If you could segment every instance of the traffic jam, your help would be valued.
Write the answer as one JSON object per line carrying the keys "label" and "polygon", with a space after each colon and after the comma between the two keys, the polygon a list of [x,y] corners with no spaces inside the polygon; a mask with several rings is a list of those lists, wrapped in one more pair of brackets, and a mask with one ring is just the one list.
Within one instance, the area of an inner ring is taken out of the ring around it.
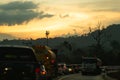
{"label": "traffic jam", "polygon": [[67,64],[63,62],[64,63],[58,63],[57,60],[55,53],[47,46],[36,45],[31,47],[25,46],[16,46],[10,45],[4,46],[6,45],[1,45],[0,48],[0,53],[1,51],[0,58],[0,80],[53,80],[57,78],[57,77],[64,76],[72,74],[80,74],[81,72],[81,75],[99,75],[104,72],[104,73],[106,72],[105,69],[108,70],[107,67],[103,67],[102,65],[102,61],[99,58],[95,57],[83,57],[82,59],[82,63],[80,64]]}

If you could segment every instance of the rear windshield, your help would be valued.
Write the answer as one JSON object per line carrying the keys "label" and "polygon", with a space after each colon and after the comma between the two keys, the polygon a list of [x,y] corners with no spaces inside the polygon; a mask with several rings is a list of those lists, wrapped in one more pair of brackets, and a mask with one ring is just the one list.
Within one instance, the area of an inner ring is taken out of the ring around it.
{"label": "rear windshield", "polygon": [[32,49],[27,48],[23,48],[11,47],[0,47],[0,61],[24,61],[22,62],[27,61],[34,61],[32,62],[36,61],[34,53]]}
{"label": "rear windshield", "polygon": [[95,59],[83,59],[83,63],[96,63],[98,61]]}

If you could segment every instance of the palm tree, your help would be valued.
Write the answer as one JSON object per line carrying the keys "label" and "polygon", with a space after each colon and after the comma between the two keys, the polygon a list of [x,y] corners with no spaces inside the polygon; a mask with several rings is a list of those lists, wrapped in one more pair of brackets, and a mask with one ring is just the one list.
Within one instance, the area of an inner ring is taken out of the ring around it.
{"label": "palm tree", "polygon": [[46,33],[47,43],[47,47],[48,45],[48,37],[50,33],[51,32],[47,31],[46,31],[45,35]]}

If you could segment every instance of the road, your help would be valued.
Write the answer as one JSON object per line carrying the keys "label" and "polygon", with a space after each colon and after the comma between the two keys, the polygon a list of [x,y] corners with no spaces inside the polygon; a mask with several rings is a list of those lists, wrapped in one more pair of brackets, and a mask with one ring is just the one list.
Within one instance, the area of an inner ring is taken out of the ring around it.
{"label": "road", "polygon": [[75,74],[63,76],[56,80],[106,80],[101,76],[103,75],[92,76],[88,76],[84,75],[84,76],[79,73],[80,74]]}

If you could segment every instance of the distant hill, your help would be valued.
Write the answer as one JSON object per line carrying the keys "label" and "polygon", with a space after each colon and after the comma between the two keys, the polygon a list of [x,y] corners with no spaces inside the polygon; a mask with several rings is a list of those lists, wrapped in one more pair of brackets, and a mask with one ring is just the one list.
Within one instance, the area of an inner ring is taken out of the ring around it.
{"label": "distant hill", "polygon": [[[95,46],[96,44],[96,40],[91,37],[91,35],[96,35],[97,31],[97,30],[91,33],[84,35],[81,36],[77,35],[72,35],[68,37],[68,35],[65,39],[65,37],[61,37],[49,38],[48,41],[48,46],[53,49],[57,49],[57,55],[59,55],[58,61],[63,62],[61,61],[68,63],[80,63],[81,61],[81,57],[86,54],[90,56],[90,55],[94,55],[95,54],[103,60],[105,66],[106,65],[111,65],[111,64],[113,65],[120,64],[118,61],[120,61],[120,57],[119,53],[120,53],[119,49],[120,43],[120,24],[113,24],[111,25],[110,25],[106,28],[102,30],[106,35],[110,35],[109,36],[108,40],[104,39],[107,37],[103,37],[102,39],[104,43],[105,44],[101,46],[104,47],[101,49]],[[14,37],[10,35],[5,34],[1,34],[4,35],[4,40],[0,42],[0,45],[23,45],[27,46],[38,45],[47,45],[47,39],[45,38],[40,38],[35,40],[31,39],[26,40],[22,39],[14,39]],[[8,36],[10,39],[12,40],[8,40]],[[98,54],[99,52],[100,49],[100,54]],[[111,43],[112,41],[112,45],[111,47]],[[116,43],[113,43],[114,42]],[[102,51],[104,52],[101,52]],[[111,60],[113,61],[110,61]]]}
{"label": "distant hill", "polygon": [[[55,44],[61,43],[65,41],[67,41],[73,45],[73,46],[78,47],[83,47],[83,48],[87,46],[89,46],[93,44],[95,44],[95,40],[91,37],[91,34],[96,34],[96,31],[95,31],[90,34],[85,35],[81,36],[77,35],[79,36],[73,36],[66,38],[54,38],[49,40],[49,44],[52,46]],[[120,36],[119,38],[120,32],[120,24],[112,24],[114,25],[109,25],[108,27],[104,29],[105,34],[108,35],[109,35],[109,41],[111,41],[115,40],[119,42],[120,44]],[[108,44],[108,42],[104,43],[107,44]]]}
{"label": "distant hill", "polygon": [[106,32],[110,34],[111,36],[111,40],[118,40],[116,41],[120,42],[120,24],[114,24],[112,25],[111,25],[106,28]]}
{"label": "distant hill", "polygon": [[4,40],[5,39],[11,40],[16,39],[17,39],[17,38],[11,35],[3,33],[0,33],[0,41]]}
{"label": "distant hill", "polygon": [[[60,46],[60,45],[66,41],[70,44],[72,44],[70,45],[74,48],[83,48],[93,45],[91,44],[95,44],[95,40],[91,37],[91,34],[95,34],[95,31],[90,34],[85,35],[81,36],[77,35],[78,36],[74,35],[76,36],[71,36],[66,38],[60,37],[53,38],[49,38],[48,42],[48,46],[53,47],[51,48],[56,48]],[[40,39],[32,40],[16,40],[18,39],[14,40],[2,41],[0,44],[10,44],[25,45],[33,45],[37,44],[46,45],[47,40],[45,39],[47,38],[38,38]],[[112,24],[114,25],[110,25],[106,28],[103,30],[108,34],[110,34],[110,41],[115,40],[119,42],[120,44],[120,36],[119,38],[120,34],[120,24]],[[2,34],[4,39],[9,37],[10,39],[14,39],[15,37],[5,34]],[[104,43],[108,46],[109,46],[109,42]]]}

